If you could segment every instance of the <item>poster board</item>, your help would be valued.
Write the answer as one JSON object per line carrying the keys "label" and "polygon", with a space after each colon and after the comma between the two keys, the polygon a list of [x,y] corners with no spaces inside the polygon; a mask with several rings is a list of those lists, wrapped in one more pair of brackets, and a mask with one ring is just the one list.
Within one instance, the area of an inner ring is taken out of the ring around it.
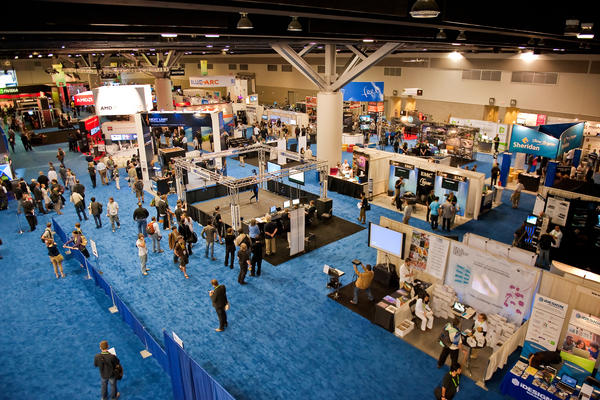
{"label": "poster board", "polygon": [[545,203],[545,198],[539,194],[536,194],[536,199],[532,213],[533,215],[540,216],[541,212],[543,212],[545,208],[546,202]]}
{"label": "poster board", "polygon": [[567,312],[568,305],[557,300],[538,294],[535,297],[533,304],[533,310],[529,321],[528,328],[525,340],[543,346],[546,350],[553,351],[557,349],[562,328]]}
{"label": "poster board", "polygon": [[436,235],[429,234],[423,231],[413,230],[412,234],[407,236],[410,244],[409,253],[405,264],[412,269],[417,269],[427,273],[443,281],[448,257],[448,251],[450,247],[450,240]]}
{"label": "poster board", "polygon": [[548,196],[547,200],[546,209],[546,213],[551,219],[551,223],[561,225],[563,228],[566,224],[569,210],[570,202],[566,200],[555,197]]}
{"label": "poster board", "polygon": [[600,318],[582,312],[577,310],[573,310],[569,322],[565,339],[562,345],[561,357],[566,360],[585,369],[585,370],[592,373],[598,356],[598,347],[600,344]]}
{"label": "poster board", "polygon": [[534,268],[519,264],[509,259],[488,253],[479,249],[473,248],[461,243],[452,242],[450,250],[445,282],[453,287],[461,301],[479,311],[491,314],[496,313],[506,317],[509,322],[520,325],[524,317],[530,309],[531,303],[538,281],[539,271]]}

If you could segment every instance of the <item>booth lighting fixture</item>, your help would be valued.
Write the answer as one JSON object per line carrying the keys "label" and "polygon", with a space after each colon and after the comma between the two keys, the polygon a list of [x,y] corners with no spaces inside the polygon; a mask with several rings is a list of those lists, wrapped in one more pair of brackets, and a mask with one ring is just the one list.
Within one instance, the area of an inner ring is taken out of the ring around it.
{"label": "booth lighting fixture", "polygon": [[218,38],[221,36],[218,34],[205,34],[205,37],[208,38]]}
{"label": "booth lighting fixture", "polygon": [[31,53],[34,55],[38,55],[40,53],[36,52]]}
{"label": "booth lighting fixture", "polygon": [[463,44],[459,43],[452,43],[452,46],[460,46]]}
{"label": "booth lighting fixture", "polygon": [[582,23],[581,26],[581,31],[577,34],[577,38],[580,39],[592,39],[594,38],[594,34],[592,30],[594,24],[592,23]]}
{"label": "booth lighting fixture", "polygon": [[49,57],[53,57],[53,53],[49,53],[48,56]]}
{"label": "booth lighting fixture", "polygon": [[456,40],[463,41],[467,40],[466,35],[464,30],[461,30],[457,36]]}
{"label": "booth lighting fixture", "polygon": [[39,53],[38,58],[42,58],[42,55],[40,54]]}
{"label": "booth lighting fixture", "polygon": [[518,49],[522,50],[527,48],[524,46],[518,46]]}
{"label": "booth lighting fixture", "polygon": [[154,52],[152,51],[156,51],[156,49],[152,48],[150,48],[149,51]]}
{"label": "booth lighting fixture", "polygon": [[230,48],[230,45],[226,45],[223,47],[227,48]]}
{"label": "booth lighting fixture", "polygon": [[210,44],[205,46],[208,48],[212,48],[214,46]]}
{"label": "booth lighting fixture", "polygon": [[289,31],[298,32],[302,31],[302,26],[299,21],[297,16],[292,16],[292,19],[288,25],[287,30]]}
{"label": "booth lighting fixture", "polygon": [[567,19],[565,22],[564,36],[572,36],[574,37],[577,36],[580,31],[579,27],[580,23],[580,21],[576,19]]}
{"label": "booth lighting fixture", "polygon": [[436,39],[439,40],[446,40],[447,38],[447,36],[443,29],[440,29],[436,35]]}
{"label": "booth lighting fixture", "polygon": [[427,48],[423,48],[422,51],[428,51],[428,49]]}
{"label": "booth lighting fixture", "polygon": [[456,61],[457,60],[459,60],[463,58],[462,54],[456,51],[454,51],[448,54],[448,58],[449,58]]}
{"label": "booth lighting fixture", "polygon": [[96,53],[92,53],[92,56],[96,56]]}
{"label": "booth lighting fixture", "polygon": [[69,58],[73,56],[70,54],[67,55]]}
{"label": "booth lighting fixture", "polygon": [[529,52],[525,52],[520,55],[521,60],[528,62],[535,60],[537,56],[535,55],[533,51],[527,51]]}
{"label": "booth lighting fixture", "polygon": [[202,51],[202,54],[206,54],[206,52],[204,51]]}
{"label": "booth lighting fixture", "polygon": [[440,14],[440,10],[435,0],[417,0],[413,5],[411,9],[410,14],[412,18],[436,18]]}
{"label": "booth lighting fixture", "polygon": [[243,30],[253,29],[253,25],[251,21],[248,17],[248,13],[243,12],[239,12],[241,16],[237,24],[237,29],[245,29]]}
{"label": "booth lighting fixture", "polygon": [[308,44],[313,46],[317,44],[316,42],[311,42]]}
{"label": "booth lighting fixture", "polygon": [[320,49],[323,49],[323,46],[319,46],[316,48]]}
{"label": "booth lighting fixture", "polygon": [[536,45],[535,44],[535,40],[534,38],[530,38],[527,44],[530,46]]}
{"label": "booth lighting fixture", "polygon": [[20,56],[15,56],[14,59],[18,59],[19,57]]}
{"label": "booth lighting fixture", "polygon": [[61,49],[65,49],[65,45],[63,45],[62,44]]}
{"label": "booth lighting fixture", "polygon": [[30,53],[29,58],[33,58],[33,55],[31,54]]}
{"label": "booth lighting fixture", "polygon": [[225,52],[229,50],[229,48],[223,48],[225,49],[221,50]]}
{"label": "booth lighting fixture", "polygon": [[374,39],[363,39],[362,41],[365,43],[373,43],[374,41]]}
{"label": "booth lighting fixture", "polygon": [[175,38],[179,35],[178,34],[172,33],[163,33],[162,32],[161,37],[166,38]]}

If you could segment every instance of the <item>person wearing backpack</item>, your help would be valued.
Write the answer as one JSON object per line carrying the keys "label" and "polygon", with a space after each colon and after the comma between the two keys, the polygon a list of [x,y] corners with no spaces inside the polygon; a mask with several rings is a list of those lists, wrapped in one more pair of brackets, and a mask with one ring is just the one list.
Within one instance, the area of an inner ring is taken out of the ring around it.
{"label": "person wearing backpack", "polygon": [[96,354],[94,360],[94,366],[100,369],[99,370],[101,381],[101,399],[106,400],[108,393],[108,382],[111,386],[111,400],[117,400],[120,396],[117,386],[117,381],[119,378],[119,374],[122,378],[122,368],[120,364],[120,360],[113,354],[108,351],[109,347],[107,340],[100,341],[100,353]]}
{"label": "person wearing backpack", "polygon": [[160,232],[160,228],[158,223],[155,217],[151,217],[151,222],[147,225],[146,230],[152,241],[153,249],[153,253],[159,252],[157,253],[162,253],[163,251],[160,247],[160,241],[162,237]]}
{"label": "person wearing backpack", "polygon": [[451,323],[446,324],[440,336],[440,344],[442,348],[437,364],[438,369],[444,365],[449,354],[451,356],[451,365],[458,364],[459,346],[461,335],[459,327],[460,321],[460,317],[455,317]]}
{"label": "person wearing backpack", "polygon": [[103,211],[103,205],[100,203],[96,201],[95,197],[91,197],[91,203],[89,204],[89,208],[90,212],[93,217],[96,224],[96,228],[98,229],[102,227],[101,215]]}

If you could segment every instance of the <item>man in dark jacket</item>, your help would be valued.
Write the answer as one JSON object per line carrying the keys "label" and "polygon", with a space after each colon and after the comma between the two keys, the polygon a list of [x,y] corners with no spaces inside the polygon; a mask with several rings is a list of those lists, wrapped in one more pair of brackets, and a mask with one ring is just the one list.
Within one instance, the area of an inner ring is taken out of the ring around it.
{"label": "man in dark jacket", "polygon": [[85,188],[83,184],[82,185],[78,179],[77,179],[75,184],[73,185],[72,190],[72,191],[80,194],[83,199],[84,203],[83,203],[85,208]]}
{"label": "man in dark jacket", "polygon": [[45,185],[47,188],[49,184],[49,178],[42,172],[44,171],[40,171],[37,180],[39,183]]}
{"label": "man in dark jacket", "polygon": [[138,208],[134,211],[133,215],[133,219],[138,222],[138,233],[142,233],[145,236],[147,236],[146,232],[147,220],[149,213],[144,207],[143,209],[141,202],[138,203]]}
{"label": "man in dark jacket", "polygon": [[111,399],[116,400],[120,395],[117,388],[117,380],[115,374],[115,369],[120,363],[119,359],[108,351],[108,342],[104,340],[100,342],[100,348],[101,352],[95,355],[94,362],[94,366],[100,369],[99,370],[101,379],[101,400],[107,400],[108,388],[107,386],[110,381],[111,387]]}
{"label": "man in dark jacket", "polygon": [[95,222],[98,229],[102,227],[101,215],[103,210],[103,208],[102,204],[96,201],[95,197],[92,197],[91,200],[90,206],[90,211],[93,217]]}
{"label": "man in dark jacket", "polygon": [[33,200],[29,195],[25,195],[23,201],[23,209],[31,231],[35,230],[37,223],[37,218],[35,214],[35,206]]}
{"label": "man in dark jacket", "polygon": [[494,163],[494,164],[491,170],[491,185],[493,186],[496,184],[498,177],[500,173],[500,169],[497,163]]}
{"label": "man in dark jacket", "polygon": [[44,202],[43,193],[40,186],[41,186],[39,182],[36,182],[32,190],[36,205],[37,205],[38,209],[41,214],[47,214],[47,212],[44,207]]}
{"label": "man in dark jacket", "polygon": [[169,229],[170,225],[170,219],[169,210],[170,212],[167,202],[167,197],[166,195],[162,195],[156,206],[159,221],[162,217],[163,221],[163,229],[165,230]]}
{"label": "man in dark jacket", "polygon": [[209,291],[209,295],[211,299],[219,320],[219,328],[215,329],[216,332],[222,332],[228,325],[226,312],[229,308],[229,304],[226,293],[226,289],[225,285],[220,285],[216,279],[212,279],[211,283],[215,289]]}

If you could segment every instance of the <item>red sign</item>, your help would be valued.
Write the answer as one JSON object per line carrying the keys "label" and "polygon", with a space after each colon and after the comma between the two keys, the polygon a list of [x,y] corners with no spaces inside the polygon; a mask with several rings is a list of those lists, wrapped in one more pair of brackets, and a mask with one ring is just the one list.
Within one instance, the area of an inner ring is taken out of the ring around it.
{"label": "red sign", "polygon": [[367,111],[370,112],[377,112],[377,102],[368,102]]}
{"label": "red sign", "polygon": [[384,112],[384,103],[382,102],[378,102],[377,105],[377,112]]}
{"label": "red sign", "polygon": [[317,97],[310,96],[306,96],[306,104],[309,106],[317,106]]}
{"label": "red sign", "polygon": [[98,116],[88,117],[84,122],[86,131],[92,131],[93,128],[98,128],[99,126],[99,120]]}
{"label": "red sign", "polygon": [[76,106],[85,106],[94,105],[94,100],[92,92],[83,92],[74,96],[74,102]]}
{"label": "red sign", "polygon": [[542,125],[546,124],[546,122],[547,116],[542,114],[538,114],[537,117],[536,121],[536,125]]}

